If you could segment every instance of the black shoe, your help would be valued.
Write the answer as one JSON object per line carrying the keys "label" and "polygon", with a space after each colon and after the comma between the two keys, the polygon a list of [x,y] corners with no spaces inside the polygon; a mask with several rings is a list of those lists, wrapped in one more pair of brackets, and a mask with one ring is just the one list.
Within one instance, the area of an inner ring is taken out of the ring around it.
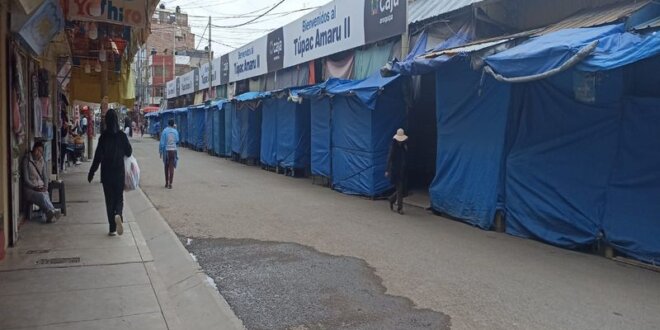
{"label": "black shoe", "polygon": [[391,211],[394,211],[394,202],[389,201],[389,206]]}
{"label": "black shoe", "polygon": [[404,213],[402,209],[398,209],[400,210],[397,210],[397,213],[401,215],[404,215]]}

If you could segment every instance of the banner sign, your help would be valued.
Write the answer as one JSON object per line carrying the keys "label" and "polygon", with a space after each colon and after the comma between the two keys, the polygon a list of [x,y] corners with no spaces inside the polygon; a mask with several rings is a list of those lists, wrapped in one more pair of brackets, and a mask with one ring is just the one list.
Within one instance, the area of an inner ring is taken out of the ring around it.
{"label": "banner sign", "polygon": [[267,50],[267,37],[263,37],[252,42],[245,46],[234,51],[229,54],[230,69],[229,74],[229,81],[234,81],[246,79],[268,73],[266,58]]}
{"label": "banner sign", "polygon": [[221,85],[220,77],[221,75],[221,58],[215,58],[212,62],[212,73],[211,86],[213,87]]}
{"label": "banner sign", "polygon": [[284,67],[289,67],[315,59],[364,45],[365,38],[364,33],[364,2],[372,2],[372,0],[357,1],[353,0],[335,0],[304,16],[299,20],[284,26]]}
{"label": "banner sign", "polygon": [[406,31],[407,19],[407,0],[369,0],[365,1],[364,18],[364,26],[365,44],[369,44],[401,34]]}
{"label": "banner sign", "polygon": [[210,67],[209,63],[204,63],[206,64],[202,64],[199,70],[199,84],[198,82],[199,89],[208,89],[210,85]]}
{"label": "banner sign", "polygon": [[180,78],[179,89],[179,96],[190,94],[195,92],[195,71],[193,70],[177,78]]}
{"label": "banner sign", "polygon": [[221,74],[220,79],[221,83],[219,84],[223,85],[229,83],[230,70],[229,55],[230,54],[226,54],[221,56]]}
{"label": "banner sign", "polygon": [[178,96],[177,94],[178,90],[177,87],[176,80],[176,79],[169,81],[168,80],[166,87],[166,97],[167,99],[171,99],[176,97]]}
{"label": "banner sign", "polygon": [[91,21],[103,22],[141,28],[146,28],[147,16],[147,0],[68,0],[69,7],[68,20]]}
{"label": "banner sign", "polygon": [[[35,53],[39,55],[43,54],[53,38],[65,27],[65,21],[60,7],[58,2],[54,0],[46,0],[20,29],[19,34],[26,43]],[[5,24],[3,19],[3,24]]]}
{"label": "banner sign", "polygon": [[[348,50],[405,33],[407,22],[407,0],[335,0],[311,12],[294,22],[273,31],[241,48],[214,60],[212,69],[218,78],[211,77],[211,85],[216,86],[255,77]],[[207,88],[208,67],[202,65],[199,83],[200,88]],[[89,1],[87,0],[69,0],[73,1]]]}

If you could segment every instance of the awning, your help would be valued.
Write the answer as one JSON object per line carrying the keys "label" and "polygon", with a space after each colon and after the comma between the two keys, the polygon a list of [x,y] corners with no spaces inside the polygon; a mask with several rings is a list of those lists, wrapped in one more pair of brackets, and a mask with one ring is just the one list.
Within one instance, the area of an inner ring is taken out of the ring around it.
{"label": "awning", "polygon": [[155,112],[159,111],[159,107],[149,106],[141,109],[142,112],[146,114],[147,113]]}
{"label": "awning", "polygon": [[385,87],[399,78],[400,76],[398,75],[390,77],[382,77],[379,72],[363,80],[351,81],[342,84],[338,84],[328,89],[326,94],[335,95],[351,95],[355,96],[367,107],[373,111],[376,107],[376,100],[378,95]]}
{"label": "awning", "polygon": [[500,80],[511,82],[522,82],[545,78],[574,66],[583,71],[595,71],[610,70],[623,66],[660,54],[660,35],[654,33],[643,35],[627,32],[621,24],[593,28],[573,29],[563,30],[532,39],[518,46],[486,58],[487,70]]}

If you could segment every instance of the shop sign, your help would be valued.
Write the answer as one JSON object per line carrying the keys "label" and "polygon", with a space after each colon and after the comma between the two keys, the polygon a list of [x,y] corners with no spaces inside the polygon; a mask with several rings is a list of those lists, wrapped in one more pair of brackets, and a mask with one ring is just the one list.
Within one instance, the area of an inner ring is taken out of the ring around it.
{"label": "shop sign", "polygon": [[209,63],[204,63],[206,64],[202,64],[199,70],[199,89],[208,89],[210,85],[210,67]]}
{"label": "shop sign", "polygon": [[230,54],[226,54],[221,56],[221,64],[220,66],[221,70],[220,81],[220,85],[223,85],[229,83],[230,70],[229,55]]}
{"label": "shop sign", "polygon": [[268,72],[266,58],[267,50],[267,37],[266,36],[256,40],[241,48],[229,53],[229,60],[230,64],[229,71],[229,80],[230,82],[246,79],[264,74]]}
{"label": "shop sign", "polygon": [[177,93],[178,89],[177,88],[177,83],[175,78],[174,80],[168,81],[166,87],[166,97],[167,99],[171,99],[177,97]]}
{"label": "shop sign", "polygon": [[407,19],[407,0],[365,0],[364,19],[364,24],[365,44],[368,44],[402,34],[406,31]]}
{"label": "shop sign", "polygon": [[147,4],[147,0],[69,0],[69,11],[68,18],[71,20],[103,22],[141,28],[146,28]]}
{"label": "shop sign", "polygon": [[221,58],[215,58],[212,62],[211,71],[212,69],[211,80],[211,86],[213,87],[221,85],[221,78],[220,80],[221,72]]}
{"label": "shop sign", "polygon": [[364,1],[346,0],[335,0],[304,16],[300,19],[285,26],[283,30],[284,40],[284,57],[283,66],[288,67],[364,45]]}
{"label": "shop sign", "polygon": [[179,96],[184,95],[190,94],[195,92],[195,71],[190,71],[180,77]]}
{"label": "shop sign", "polygon": [[47,0],[41,5],[20,29],[18,33],[25,42],[36,54],[41,55],[45,50],[53,38],[64,28],[65,22],[60,5],[54,0]]}

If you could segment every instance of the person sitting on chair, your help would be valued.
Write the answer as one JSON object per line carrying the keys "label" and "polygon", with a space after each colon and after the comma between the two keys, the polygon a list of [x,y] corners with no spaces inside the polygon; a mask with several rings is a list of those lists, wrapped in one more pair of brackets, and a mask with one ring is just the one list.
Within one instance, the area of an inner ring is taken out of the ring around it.
{"label": "person sitting on chair", "polygon": [[22,171],[24,182],[24,194],[27,201],[36,205],[46,214],[46,222],[50,223],[59,218],[61,214],[60,210],[55,208],[51,202],[48,190],[48,181],[46,177],[46,163],[43,157],[44,151],[44,144],[39,141],[34,143],[31,152],[26,155],[23,164]]}

